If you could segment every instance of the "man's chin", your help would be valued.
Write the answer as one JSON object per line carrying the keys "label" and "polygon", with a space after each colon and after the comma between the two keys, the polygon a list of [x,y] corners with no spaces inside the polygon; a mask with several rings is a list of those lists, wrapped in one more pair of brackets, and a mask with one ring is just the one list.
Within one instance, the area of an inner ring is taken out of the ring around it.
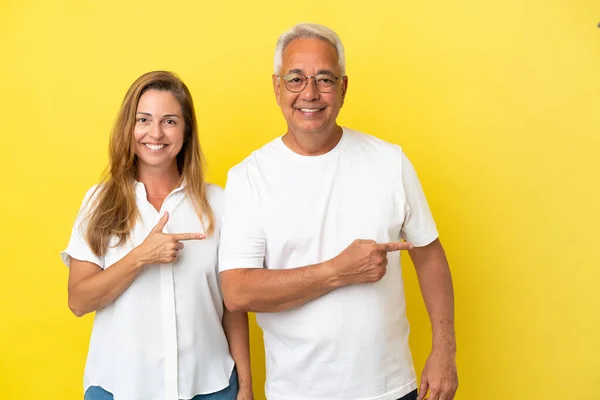
{"label": "man's chin", "polygon": [[309,134],[314,133],[318,133],[323,132],[326,128],[326,124],[321,121],[304,121],[300,124],[295,124],[293,128],[294,131]]}

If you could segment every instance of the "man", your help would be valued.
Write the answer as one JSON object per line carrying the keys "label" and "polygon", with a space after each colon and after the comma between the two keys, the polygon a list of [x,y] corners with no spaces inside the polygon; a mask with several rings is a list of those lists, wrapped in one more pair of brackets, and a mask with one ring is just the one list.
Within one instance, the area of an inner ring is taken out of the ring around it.
{"label": "man", "polygon": [[277,42],[273,80],[275,95],[287,124],[287,133],[256,151],[228,173],[220,252],[220,279],[226,306],[231,310],[256,312],[258,322],[264,332],[267,366],[266,396],[270,400],[405,400],[417,398],[416,377],[408,344],[409,327],[406,316],[399,250],[408,250],[415,266],[433,328],[433,349],[422,374],[419,399],[423,399],[428,391],[430,400],[453,400],[457,385],[453,312],[453,289],[447,261],[432,217],[416,174],[400,147],[337,125],[336,120],[347,93],[348,79],[345,75],[344,49],[338,36],[327,27],[302,23],[283,34]]}

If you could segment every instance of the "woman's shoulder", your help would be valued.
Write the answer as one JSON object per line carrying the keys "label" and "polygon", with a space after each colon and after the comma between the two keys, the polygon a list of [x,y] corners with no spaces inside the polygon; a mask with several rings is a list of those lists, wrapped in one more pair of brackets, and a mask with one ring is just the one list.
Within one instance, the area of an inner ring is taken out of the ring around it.
{"label": "woman's shoulder", "polygon": [[221,215],[224,201],[224,191],[222,187],[216,184],[210,183],[206,183],[206,193],[207,199],[209,203],[215,214]]}
{"label": "woman's shoulder", "polygon": [[207,183],[206,186],[206,193],[209,200],[209,201],[216,200],[222,200],[224,193],[224,191],[222,187],[216,184],[211,183]]}
{"label": "woman's shoulder", "polygon": [[80,207],[81,212],[84,208],[88,208],[95,198],[97,197],[101,187],[101,184],[96,184],[87,189],[83,198],[83,200]]}

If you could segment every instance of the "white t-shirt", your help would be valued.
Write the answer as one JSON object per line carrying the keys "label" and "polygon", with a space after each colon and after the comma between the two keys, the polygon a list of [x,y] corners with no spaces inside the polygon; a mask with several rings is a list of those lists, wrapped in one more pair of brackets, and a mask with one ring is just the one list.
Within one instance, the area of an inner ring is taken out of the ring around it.
{"label": "white t-shirt", "polygon": [[[303,156],[293,152],[278,138],[256,151],[229,172],[226,190],[220,253],[220,271],[239,268],[289,269],[323,262],[336,256],[356,239],[370,239],[380,242],[397,241],[403,238],[417,246],[427,245],[438,237],[437,230],[415,171],[399,147],[371,136],[344,128],[341,140],[333,150],[321,156]],[[347,286],[337,289],[302,306],[283,312],[257,314],[257,321],[263,330],[267,365],[266,393],[269,400],[395,400],[416,389],[416,378],[408,343],[409,326],[405,313],[405,299],[398,252],[388,253],[388,271],[378,283]]]}
{"label": "white t-shirt", "polygon": [[[186,241],[177,261],[173,264],[147,265],[129,287],[113,302],[96,312],[84,376],[84,391],[90,386],[100,386],[113,394],[115,400],[167,400],[190,399],[196,395],[215,392],[227,387],[234,363],[230,355],[227,341],[222,328],[223,305],[218,280],[218,266],[217,257],[223,196],[222,189],[214,184],[207,188],[208,199],[216,218],[215,234],[202,241]],[[117,262],[145,239],[165,211],[169,211],[169,220],[163,232],[168,233],[205,232],[189,198],[181,186],[168,195],[159,213],[147,200],[144,184],[137,182],[135,189],[140,219],[126,243],[119,247],[109,247],[104,257],[95,256],[83,236],[86,225],[87,200],[91,195],[93,187],[87,194],[74,226],[68,246],[61,256],[68,267],[71,257],[96,264],[105,269]],[[114,236],[111,243],[117,243]]]}

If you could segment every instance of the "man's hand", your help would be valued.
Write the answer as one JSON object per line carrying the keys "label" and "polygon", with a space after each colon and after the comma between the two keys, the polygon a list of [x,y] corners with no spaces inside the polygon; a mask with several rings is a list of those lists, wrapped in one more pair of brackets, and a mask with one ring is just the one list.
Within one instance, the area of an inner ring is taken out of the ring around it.
{"label": "man's hand", "polygon": [[387,261],[387,252],[412,249],[413,245],[408,242],[399,242],[377,243],[372,240],[366,240],[358,239],[353,242],[337,256],[331,260],[331,265],[334,269],[336,278],[344,285],[376,282],[382,279],[386,272]]}
{"label": "man's hand", "polygon": [[[458,386],[458,380],[457,371],[454,353],[450,352],[443,352],[439,353],[434,350],[430,355],[425,365],[421,378],[418,400],[428,399],[429,400],[453,400]],[[429,397],[425,397],[428,391],[429,391]]]}
{"label": "man's hand", "polygon": [[245,389],[241,387],[240,388],[236,397],[236,400],[254,400],[253,392],[251,387]]}

